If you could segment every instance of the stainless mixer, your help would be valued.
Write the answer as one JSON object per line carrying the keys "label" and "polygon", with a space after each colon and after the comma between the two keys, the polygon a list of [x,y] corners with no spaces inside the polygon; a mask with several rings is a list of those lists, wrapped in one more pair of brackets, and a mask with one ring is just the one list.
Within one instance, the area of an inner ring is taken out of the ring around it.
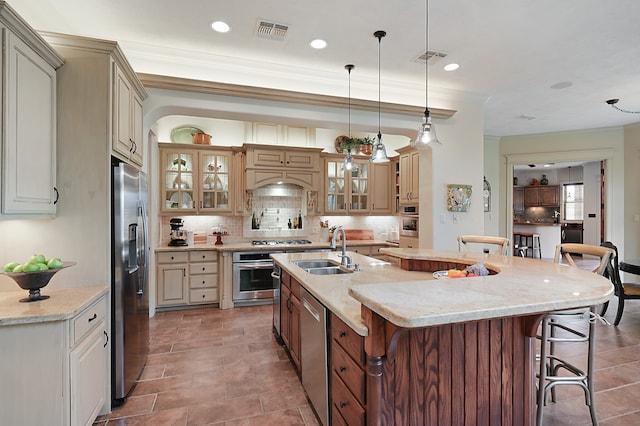
{"label": "stainless mixer", "polygon": [[187,241],[188,231],[180,229],[184,226],[184,221],[180,218],[171,218],[170,221],[170,228],[171,226],[170,237],[171,241],[169,242],[169,246],[186,246],[188,245]]}

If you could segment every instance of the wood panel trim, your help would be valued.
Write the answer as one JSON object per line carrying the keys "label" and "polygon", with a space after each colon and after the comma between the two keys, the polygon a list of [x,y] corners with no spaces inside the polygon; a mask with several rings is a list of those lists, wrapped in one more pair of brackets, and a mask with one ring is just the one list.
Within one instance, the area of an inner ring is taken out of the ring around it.
{"label": "wood panel trim", "polygon": [[[342,97],[251,86],[224,83],[144,73],[138,73],[137,76],[145,87],[225,96],[310,105],[338,108],[347,108],[347,98]],[[381,102],[380,111],[384,113],[414,116],[420,117],[424,115],[424,106],[413,106],[394,103]],[[351,109],[377,112],[379,107],[378,102],[369,100],[351,98]],[[447,109],[429,107],[431,117],[439,119],[448,119],[458,111]]]}
{"label": "wood panel trim", "polygon": [[[373,356],[367,352],[367,423],[372,425],[429,424],[495,425],[531,424],[533,417],[534,360],[535,352],[534,339],[527,335],[532,317],[510,317],[414,329],[395,328],[393,338],[385,341],[394,345],[394,357],[389,357],[391,349],[388,345],[386,355],[378,352]],[[369,333],[365,341],[379,342],[376,331],[389,332],[389,328],[379,327]],[[365,348],[372,349],[376,344],[365,344]]]}

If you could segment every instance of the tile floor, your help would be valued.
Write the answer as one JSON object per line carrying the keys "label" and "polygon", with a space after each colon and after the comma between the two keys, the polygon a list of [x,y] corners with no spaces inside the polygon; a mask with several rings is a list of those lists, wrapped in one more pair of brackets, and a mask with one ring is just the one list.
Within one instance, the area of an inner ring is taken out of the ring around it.
{"label": "tile floor", "polygon": [[[127,402],[109,415],[98,418],[95,424],[102,426],[127,425],[279,425],[318,425],[317,420],[309,405],[300,382],[283,348],[276,343],[271,332],[272,306],[266,305],[222,311],[215,308],[208,308],[158,313],[151,321],[151,352],[142,376]],[[621,324],[617,327],[602,325],[598,326],[595,382],[597,411],[601,426],[640,425],[640,302],[628,301]],[[552,426],[574,426],[591,424],[581,389],[572,386],[558,388],[558,402],[545,407],[544,425]],[[617,301],[613,299],[605,318],[613,322]]]}
{"label": "tile floor", "polygon": [[272,304],[223,311],[216,308],[195,309],[157,313],[150,321],[151,348],[147,364],[139,381],[124,405],[116,409],[109,415],[99,417],[94,424],[107,426],[124,425],[223,425],[227,426],[246,425],[319,425],[311,409],[299,379],[283,348],[275,342],[272,332]]}

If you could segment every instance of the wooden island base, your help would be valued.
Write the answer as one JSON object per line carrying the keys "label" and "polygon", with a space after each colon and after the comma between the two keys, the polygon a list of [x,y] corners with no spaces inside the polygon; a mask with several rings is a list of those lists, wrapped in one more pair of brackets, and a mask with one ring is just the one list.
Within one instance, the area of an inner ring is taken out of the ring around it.
{"label": "wooden island base", "polygon": [[535,370],[535,329],[542,316],[537,315],[492,319],[420,328],[401,328],[389,322],[363,305],[361,314],[370,332],[365,339],[365,351],[367,358],[367,425],[532,425],[535,412]]}

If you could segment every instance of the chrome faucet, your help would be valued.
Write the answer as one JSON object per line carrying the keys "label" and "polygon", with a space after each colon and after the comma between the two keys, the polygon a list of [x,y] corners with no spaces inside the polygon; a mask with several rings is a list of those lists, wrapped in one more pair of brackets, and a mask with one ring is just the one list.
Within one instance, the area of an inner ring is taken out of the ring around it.
{"label": "chrome faucet", "polygon": [[346,235],[344,230],[341,226],[337,226],[333,232],[333,236],[331,241],[330,248],[334,250],[336,249],[336,242],[339,230],[342,234],[342,248],[341,261],[341,265],[348,267],[353,267],[352,261],[352,257],[346,254]]}

